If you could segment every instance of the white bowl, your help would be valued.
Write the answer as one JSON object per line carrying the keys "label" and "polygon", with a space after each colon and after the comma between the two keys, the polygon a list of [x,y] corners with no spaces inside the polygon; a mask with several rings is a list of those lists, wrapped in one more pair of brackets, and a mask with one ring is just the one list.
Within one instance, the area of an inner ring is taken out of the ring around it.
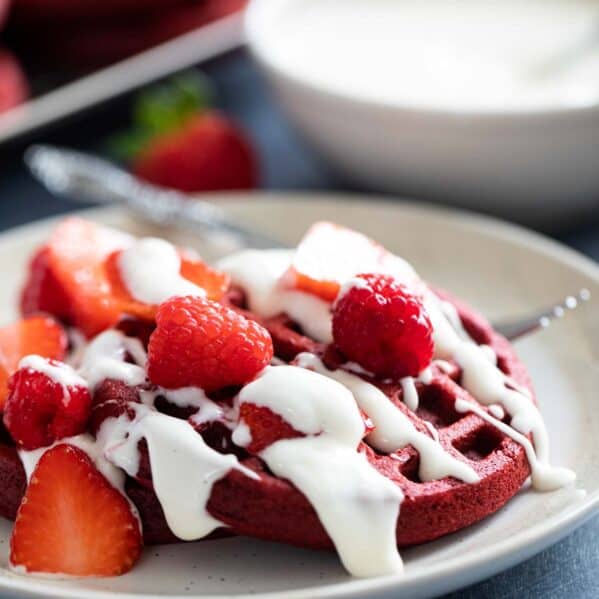
{"label": "white bowl", "polygon": [[[507,109],[503,111],[447,110],[404,105],[354,96],[318,83],[305,72],[301,74],[276,59],[276,49],[265,32],[276,25],[276,20],[284,0],[252,0],[246,15],[246,32],[250,47],[271,83],[282,105],[309,142],[349,179],[369,188],[417,196],[493,213],[544,228],[556,227],[589,213],[599,195],[599,105],[591,105],[531,110]],[[333,31],[330,44],[335,44]]]}

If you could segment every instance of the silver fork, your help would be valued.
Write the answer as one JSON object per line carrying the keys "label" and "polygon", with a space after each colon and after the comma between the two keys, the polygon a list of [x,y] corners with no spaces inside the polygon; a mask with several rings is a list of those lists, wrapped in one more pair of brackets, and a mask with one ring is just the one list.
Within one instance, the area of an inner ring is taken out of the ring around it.
{"label": "silver fork", "polygon": [[[145,183],[130,174],[99,158],[83,153],[45,145],[37,145],[29,148],[25,154],[25,161],[32,175],[54,194],[85,202],[122,203],[150,222],[162,225],[172,224],[195,228],[208,235],[228,236],[241,247],[267,248],[286,247],[280,241],[258,231],[250,229],[233,221],[217,206],[195,198],[191,200],[184,194]],[[582,289],[575,295],[567,296],[563,301],[545,310],[510,321],[494,323],[494,328],[510,340],[514,340],[548,326],[554,319],[563,317],[565,313],[590,299],[590,291]]]}
{"label": "silver fork", "polygon": [[493,328],[511,341],[518,339],[537,330],[547,328],[553,320],[561,318],[569,311],[574,310],[582,304],[590,300],[591,294],[588,289],[582,287],[576,295],[569,295],[561,302],[549,308],[540,311],[534,314],[513,320],[502,322],[493,323]]}

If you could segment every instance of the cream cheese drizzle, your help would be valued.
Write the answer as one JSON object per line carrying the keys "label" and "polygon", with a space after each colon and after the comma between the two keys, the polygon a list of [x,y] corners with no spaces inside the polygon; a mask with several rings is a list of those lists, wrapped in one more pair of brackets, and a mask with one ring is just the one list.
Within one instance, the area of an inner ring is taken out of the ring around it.
{"label": "cream cheese drizzle", "polygon": [[143,303],[157,305],[174,296],[195,296],[206,297],[205,291],[180,275],[181,259],[175,247],[165,240],[156,238],[144,238],[137,241],[122,252],[118,259],[118,263],[122,280],[133,298]]}
{"label": "cream cheese drizzle", "polygon": [[[85,349],[79,369],[79,373],[87,380],[91,391],[101,382],[106,379],[120,380],[131,386],[142,385],[146,380],[146,372],[145,368],[147,357],[142,344],[138,339],[125,336],[122,332],[115,330],[107,330],[93,339]],[[136,363],[131,363],[124,361],[127,355],[131,356]]]}
{"label": "cream cheese drizzle", "polygon": [[415,412],[418,408],[419,404],[419,397],[416,385],[417,382],[421,382],[427,385],[432,382],[433,376],[431,367],[430,366],[425,369],[416,377],[405,377],[400,379],[403,395],[403,400],[409,409]]}
{"label": "cream cheese drizzle", "polygon": [[[551,490],[570,483],[576,478],[574,473],[561,468],[552,468],[549,463],[549,446],[547,430],[539,410],[528,394],[508,386],[512,382],[495,364],[496,360],[489,358],[489,346],[477,346],[470,338],[456,331],[447,317],[447,309],[431,292],[426,299],[426,306],[434,329],[435,357],[443,359],[452,358],[458,363],[462,370],[462,385],[477,401],[486,406],[497,406],[492,408],[498,414],[498,407],[510,416],[510,424],[506,425],[483,410],[470,408],[475,414],[485,413],[485,419],[507,435],[510,430],[510,436],[524,447],[532,472],[533,487],[541,491]],[[534,445],[524,435],[532,434]],[[464,402],[469,406],[474,404]]]}
{"label": "cream cheese drizzle", "polygon": [[99,445],[90,434],[86,433],[79,435],[65,438],[58,441],[49,446],[40,448],[33,450],[26,450],[20,449],[18,453],[24,468],[27,480],[29,481],[34,470],[43,454],[50,449],[58,445],[66,444],[75,446],[85,452],[90,458],[96,467],[107,479],[111,484],[125,495],[124,488],[125,476],[122,470],[121,470],[108,461],[101,450]]}
{"label": "cream cheese drizzle", "polygon": [[230,470],[237,469],[252,478],[257,478],[256,474],[239,464],[235,455],[221,454],[210,448],[188,422],[161,413],[142,405],[131,405],[137,414],[133,423],[125,416],[108,419],[102,424],[99,435],[106,458],[131,476],[135,476],[139,469],[139,458],[138,443],[143,438],[147,443],[152,474],[153,487],[161,505],[170,529],[178,538],[185,540],[195,540],[203,537],[224,524],[210,515],[206,508],[214,483],[226,476]]}
{"label": "cream cheese drizzle", "polygon": [[380,389],[356,375],[340,369],[330,371],[317,356],[309,353],[302,353],[295,359],[298,366],[312,370],[340,383],[351,392],[357,405],[370,417],[375,427],[374,431],[368,435],[367,440],[377,450],[387,453],[391,453],[411,444],[420,454],[419,476],[424,481],[436,480],[451,476],[468,483],[478,482],[479,477],[471,467],[450,454],[434,439],[418,431],[411,422],[389,399]]}
{"label": "cream cheese drizzle", "polygon": [[576,478],[575,473],[571,470],[566,468],[554,467],[545,462],[540,460],[534,447],[527,437],[520,433],[511,426],[504,423],[488,413],[478,405],[460,398],[457,398],[455,406],[459,412],[472,412],[476,414],[481,418],[521,445],[524,449],[531,469],[531,481],[534,488],[539,491],[552,491],[572,483]]}
{"label": "cream cheese drizzle", "polygon": [[[454,360],[462,367],[462,384],[469,393],[484,405],[496,405],[495,412],[500,408],[511,417],[510,427],[525,435],[532,432],[537,461],[544,464],[548,461],[549,448],[546,428],[539,411],[532,401],[529,393],[505,376],[497,366],[495,354],[489,346],[477,346],[467,332],[454,305],[438,298],[414,275],[414,285],[423,296],[425,305],[433,326],[433,336],[435,347],[435,362],[442,368],[447,361]],[[281,290],[280,279],[291,263],[292,253],[286,250],[244,251],[227,258],[220,264],[246,292],[251,309],[263,316],[271,316],[285,311],[293,320],[297,321],[308,334],[320,341],[327,342],[331,340],[331,322],[330,305],[315,297],[311,303],[303,298],[300,302],[303,309],[297,310],[297,296],[306,294]],[[375,441],[392,452],[394,434],[386,419],[381,419],[374,434]],[[413,407],[417,405],[414,381],[404,380],[403,384],[408,403]],[[354,286],[363,284],[348,272],[342,284],[341,293]],[[366,393],[364,397],[371,398],[375,393]],[[284,293],[296,294],[292,299]]]}
{"label": "cream cheese drizzle", "polygon": [[[358,452],[357,447],[363,435],[364,427],[360,413],[350,392],[338,382],[306,369],[293,366],[267,367],[260,377],[242,389],[238,401],[267,407],[308,436],[277,441],[263,450],[260,455],[275,475],[290,480],[310,501],[336,548],[342,562],[351,575],[364,577],[385,575],[402,572],[402,563],[396,545],[396,526],[403,495],[399,487],[371,466],[364,454]],[[242,446],[247,440],[247,426],[243,422],[233,433],[233,441]]]}
{"label": "cream cheese drizzle", "polygon": [[28,369],[45,374],[50,379],[66,388],[71,387],[82,387],[88,389],[88,382],[83,378],[70,366],[64,363],[52,362],[41,356],[33,354],[21,359],[19,363],[19,369]]}
{"label": "cream cheese drizzle", "polygon": [[247,295],[248,304],[250,309],[265,318],[273,317],[284,312],[297,322],[308,335],[321,342],[328,343],[332,341],[331,322],[331,308],[329,303],[311,294],[286,288],[281,283],[281,278],[292,263],[293,250],[246,250],[226,257],[217,264],[218,268],[229,274],[233,282],[243,288]]}

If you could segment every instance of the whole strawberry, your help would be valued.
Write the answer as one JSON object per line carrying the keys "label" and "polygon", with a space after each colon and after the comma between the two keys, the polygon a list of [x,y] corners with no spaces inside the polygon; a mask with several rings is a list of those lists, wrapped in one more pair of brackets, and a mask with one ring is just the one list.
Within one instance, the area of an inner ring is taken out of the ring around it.
{"label": "whole strawberry", "polygon": [[181,129],[151,140],[146,148],[133,161],[133,170],[136,175],[157,185],[179,189],[186,192],[254,188],[257,184],[257,174],[254,156],[249,144],[239,129],[225,117],[213,111],[209,111],[195,116],[183,125]]}
{"label": "whole strawberry", "polygon": [[154,384],[170,389],[197,386],[208,392],[248,383],[264,368],[270,363],[273,355],[272,341],[268,332],[257,323],[218,303],[200,297],[174,297],[161,304],[156,317],[157,327],[151,336],[148,351],[148,376]]}
{"label": "whole strawberry", "polygon": [[131,170],[139,177],[159,186],[191,192],[255,188],[258,182],[258,170],[256,157],[250,143],[240,128],[224,115],[211,108],[211,94],[209,85],[198,73],[192,72],[143,92],[138,98],[133,108],[133,130],[119,136],[113,140],[112,147],[115,157],[129,161]]}
{"label": "whole strawberry", "polygon": [[363,274],[357,276],[347,290],[342,290],[335,304],[332,325],[335,344],[348,359],[357,363],[379,377],[397,379],[408,376],[416,376],[430,364],[433,354],[432,325],[420,298],[390,276],[377,274]]}

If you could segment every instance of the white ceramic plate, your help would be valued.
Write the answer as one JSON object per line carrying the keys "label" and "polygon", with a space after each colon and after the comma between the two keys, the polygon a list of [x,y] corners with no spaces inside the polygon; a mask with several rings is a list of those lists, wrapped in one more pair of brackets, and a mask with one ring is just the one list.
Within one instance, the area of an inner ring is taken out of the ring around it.
{"label": "white ceramic plate", "polygon": [[[58,581],[16,576],[6,569],[10,523],[0,521],[0,592],[14,597],[76,597],[80,599],[162,597],[274,597],[284,599],[346,597],[430,597],[482,579],[527,558],[573,530],[597,510],[599,499],[599,414],[596,408],[596,390],[599,386],[599,328],[596,299],[544,332],[517,343],[517,349],[530,368],[553,442],[553,462],[575,468],[579,477],[576,487],[542,495],[525,489],[497,514],[467,530],[430,544],[403,552],[406,565],[405,576],[358,580],[347,577],[334,554],[308,551],[244,538],[149,548],[132,572],[120,578]],[[231,213],[293,244],[312,221],[325,218],[358,228],[409,259],[427,279],[458,294],[493,318],[529,312],[584,286],[599,298],[599,266],[551,241],[518,228],[470,215],[413,205],[382,203],[367,197],[358,202],[331,196],[237,196],[221,202]],[[47,237],[53,221],[44,221],[0,235],[0,267],[3,280],[0,313],[3,322],[14,316],[14,302],[30,251]],[[90,211],[87,216],[140,233],[154,233],[117,210]]]}

